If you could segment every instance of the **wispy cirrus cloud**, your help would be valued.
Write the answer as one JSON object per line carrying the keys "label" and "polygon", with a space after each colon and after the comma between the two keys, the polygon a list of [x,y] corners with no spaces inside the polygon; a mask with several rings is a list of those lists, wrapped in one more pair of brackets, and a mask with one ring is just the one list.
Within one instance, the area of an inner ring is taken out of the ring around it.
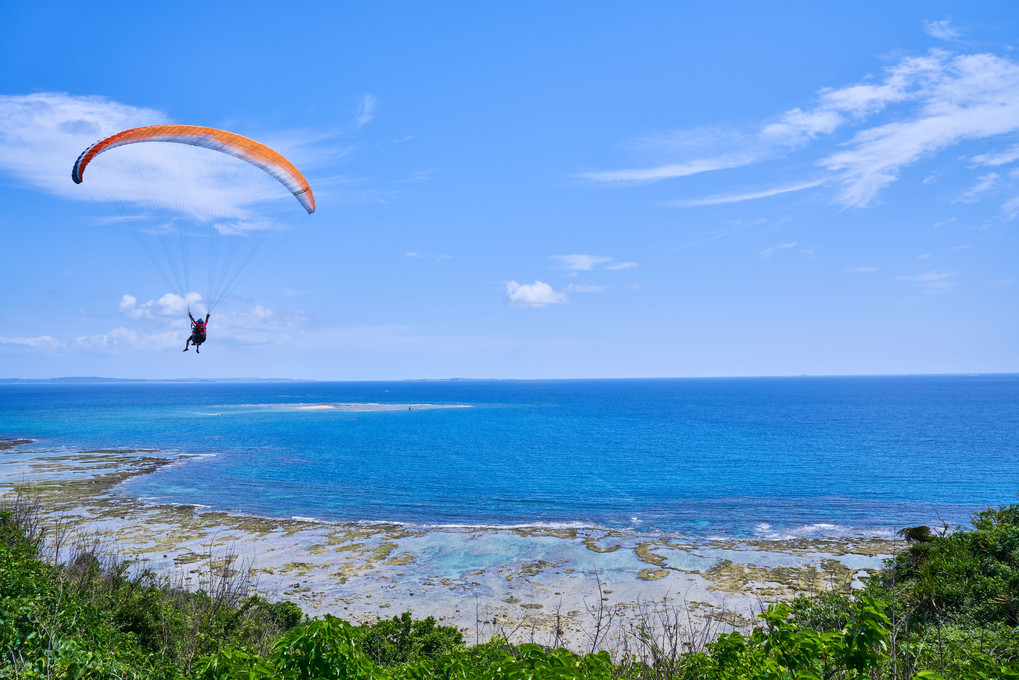
{"label": "wispy cirrus cloud", "polygon": [[973,156],[971,160],[979,165],[995,167],[1010,164],[1019,159],[1019,145],[1014,145],[1007,149]]}
{"label": "wispy cirrus cloud", "polygon": [[556,255],[551,257],[560,261],[565,269],[573,271],[589,271],[598,265],[612,261],[611,257],[589,255],[585,254],[573,254],[569,255]]}
{"label": "wispy cirrus cloud", "polygon": [[171,122],[166,114],[158,110],[127,105],[99,96],[79,96],[51,92],[26,95],[0,95],[0,171],[34,188],[67,198],[83,198],[82,193],[70,180],[70,171],[78,153],[97,141],[124,129]]}
{"label": "wispy cirrus cloud", "polygon": [[991,172],[978,178],[978,183],[951,202],[956,203],[974,203],[980,200],[980,196],[998,186],[999,182],[999,177],[998,173]]}
{"label": "wispy cirrus cloud", "polygon": [[995,138],[1019,130],[1019,66],[1006,59],[988,54],[954,56],[941,51],[934,51],[926,57],[914,59],[903,71],[908,74],[911,85],[909,98],[913,108],[898,120],[858,131],[843,150],[820,160],[820,165],[832,171],[843,188],[837,199],[847,206],[862,206],[871,203],[879,191],[895,181],[904,167],[967,140]]}
{"label": "wispy cirrus cloud", "polygon": [[58,349],[63,346],[62,342],[48,335],[43,336],[29,337],[0,337],[0,346],[17,347],[25,348],[33,350],[50,351]]}
{"label": "wispy cirrus cloud", "polygon": [[798,242],[788,242],[790,243],[785,243],[774,246],[761,251],[761,256],[766,257],[770,257],[775,253],[779,251],[796,247],[798,244]]}
{"label": "wispy cirrus cloud", "polygon": [[579,284],[574,284],[572,283],[567,286],[566,290],[570,292],[589,293],[599,293],[608,290],[608,286],[601,285]]}
{"label": "wispy cirrus cloud", "polygon": [[1019,214],[1019,197],[1007,201],[1003,204],[1002,209],[1010,220],[1015,219]]}
{"label": "wispy cirrus cloud", "polygon": [[716,196],[707,197],[696,199],[690,199],[671,201],[670,204],[679,207],[693,207],[717,205],[747,201],[800,191],[819,186],[824,183],[824,180],[816,180],[803,183],[778,187],[770,189],[754,192]]}
{"label": "wispy cirrus cloud", "polygon": [[687,162],[662,165],[654,167],[642,168],[632,168],[609,171],[596,171],[579,173],[578,177],[599,182],[615,182],[644,183],[689,176],[712,171],[738,167],[749,164],[755,161],[753,155],[740,157],[695,159]]}
{"label": "wispy cirrus cloud", "polygon": [[925,293],[936,294],[945,293],[951,291],[954,287],[959,273],[955,271],[941,271],[933,270],[922,274],[901,276],[897,277],[898,280],[913,282]]}
{"label": "wispy cirrus cloud", "polygon": [[[774,190],[737,192],[727,195],[674,201],[676,207],[696,207],[754,200],[828,183],[836,189],[834,201],[850,208],[871,205],[883,189],[897,180],[904,168],[963,143],[978,140],[995,140],[1019,132],[1019,65],[1008,56],[986,53],[962,54],[936,48],[925,54],[904,57],[886,67],[878,77],[865,76],[860,82],[821,90],[809,104],[790,109],[759,125],[754,132],[733,134],[729,141],[715,140],[717,152],[702,148],[684,149],[674,141],[683,131],[660,134],[659,153],[690,156],[647,167],[581,173],[581,177],[601,183],[660,181],[766,162],[781,162],[791,150],[817,147],[815,165],[825,176],[792,183]],[[1012,143],[1007,150],[983,153],[970,159],[980,165],[1005,165],[1019,160],[1019,148]],[[927,33],[946,40],[959,35],[946,21],[925,23]],[[697,130],[691,132],[701,140],[708,138]],[[841,148],[831,147],[834,135]],[[734,150],[733,139],[741,145]]]}
{"label": "wispy cirrus cloud", "polygon": [[374,119],[375,111],[378,101],[376,97],[370,94],[365,94],[363,96],[355,122],[358,127],[362,126]]}
{"label": "wispy cirrus cloud", "polygon": [[957,40],[960,36],[959,32],[951,26],[949,20],[939,20],[937,21],[929,20],[923,22],[924,31],[930,36],[938,39],[947,40]]}
{"label": "wispy cirrus cloud", "polygon": [[558,260],[563,268],[571,272],[588,271],[598,268],[609,270],[620,270],[627,269],[639,266],[638,263],[629,261],[615,261],[613,257],[591,255],[587,254],[571,254],[567,255],[553,255],[552,259]]}
{"label": "wispy cirrus cloud", "polygon": [[410,251],[404,252],[404,257],[408,259],[422,260],[431,262],[440,263],[446,262],[452,258],[452,256],[447,254],[433,254]]}
{"label": "wispy cirrus cloud", "polygon": [[178,331],[167,330],[160,332],[143,332],[123,326],[119,326],[102,333],[80,336],[75,339],[73,344],[75,348],[92,352],[102,353],[111,352],[122,352],[130,350],[168,350],[182,345],[188,336]]}

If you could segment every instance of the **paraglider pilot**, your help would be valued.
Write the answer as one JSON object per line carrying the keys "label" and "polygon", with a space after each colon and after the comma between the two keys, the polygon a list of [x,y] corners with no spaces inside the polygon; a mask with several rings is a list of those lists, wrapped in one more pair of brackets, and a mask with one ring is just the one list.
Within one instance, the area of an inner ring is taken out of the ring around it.
{"label": "paraglider pilot", "polygon": [[191,320],[192,326],[192,331],[190,336],[183,351],[188,351],[190,344],[194,344],[196,353],[199,353],[199,346],[206,340],[207,334],[206,328],[210,315],[208,312],[204,321],[200,319],[196,321],[189,311],[188,315]]}

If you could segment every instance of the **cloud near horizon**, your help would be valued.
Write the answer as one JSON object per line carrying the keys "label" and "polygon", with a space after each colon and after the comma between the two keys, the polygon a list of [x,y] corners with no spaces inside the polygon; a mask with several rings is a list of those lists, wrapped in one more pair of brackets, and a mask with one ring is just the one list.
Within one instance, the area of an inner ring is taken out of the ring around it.
{"label": "cloud near horizon", "polygon": [[59,349],[63,344],[58,340],[50,336],[38,336],[36,337],[0,337],[0,346],[6,346],[23,347],[35,350],[52,350]]}
{"label": "cloud near horizon", "polygon": [[[121,327],[96,335],[79,337],[75,342],[77,346],[94,349],[132,348],[136,349],[182,347],[190,331],[187,309],[189,304],[199,317],[203,308],[201,295],[191,293],[186,300],[171,292],[157,298],[140,304],[134,295],[124,294],[116,307],[119,314],[141,324],[143,330]],[[257,304],[247,308],[224,312],[216,312],[210,321],[210,340],[223,341],[232,344],[263,345],[276,343],[286,344],[292,341],[295,334],[304,332],[308,325],[308,319],[300,312],[282,313],[268,306]]]}

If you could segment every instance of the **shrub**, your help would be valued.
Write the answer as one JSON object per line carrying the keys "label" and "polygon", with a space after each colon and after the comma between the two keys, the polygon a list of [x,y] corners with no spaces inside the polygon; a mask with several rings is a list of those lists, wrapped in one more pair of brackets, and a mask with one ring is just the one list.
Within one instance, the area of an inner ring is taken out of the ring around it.
{"label": "shrub", "polygon": [[425,659],[433,659],[463,645],[463,635],[457,628],[449,626],[438,626],[434,618],[430,616],[422,620],[413,620],[410,612],[405,612],[400,616],[361,627],[362,636],[360,646],[374,663],[380,666],[387,666]]}

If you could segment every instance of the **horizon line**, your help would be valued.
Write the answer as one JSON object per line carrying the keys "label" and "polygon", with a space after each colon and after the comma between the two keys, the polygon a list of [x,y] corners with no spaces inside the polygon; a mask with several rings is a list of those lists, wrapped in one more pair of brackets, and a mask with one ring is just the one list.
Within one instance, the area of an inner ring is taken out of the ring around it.
{"label": "horizon line", "polygon": [[0,378],[0,384],[57,382],[82,384],[93,383],[248,383],[319,382],[323,383],[338,382],[360,383],[365,382],[525,382],[576,381],[683,380],[764,379],[902,377],[968,377],[1019,376],[1019,371],[1002,371],[980,372],[965,371],[961,372],[861,373],[772,374],[762,375],[699,375],[677,376],[577,377],[569,378],[549,377],[500,378],[496,377],[392,378],[330,379],[270,377],[199,377],[177,378],[126,378],[95,376],[66,376],[43,378],[26,378],[22,377]]}

